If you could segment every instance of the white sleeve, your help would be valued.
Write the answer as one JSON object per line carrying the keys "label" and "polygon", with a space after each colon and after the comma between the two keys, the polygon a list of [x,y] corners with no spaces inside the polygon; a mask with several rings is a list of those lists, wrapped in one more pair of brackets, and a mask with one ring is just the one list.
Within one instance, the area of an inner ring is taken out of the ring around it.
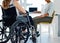
{"label": "white sleeve", "polygon": [[54,4],[50,4],[52,5],[50,6],[48,12],[50,17],[52,17],[52,16],[54,9]]}

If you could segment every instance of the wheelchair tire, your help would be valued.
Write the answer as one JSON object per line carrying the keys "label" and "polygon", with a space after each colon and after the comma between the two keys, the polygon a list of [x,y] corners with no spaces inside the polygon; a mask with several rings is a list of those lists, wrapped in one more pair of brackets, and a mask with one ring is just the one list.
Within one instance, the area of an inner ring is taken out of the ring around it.
{"label": "wheelchair tire", "polygon": [[[12,38],[11,38],[11,41],[12,43],[18,43],[19,42],[20,43],[21,40],[19,36],[18,31],[16,30],[16,27],[18,27],[18,26],[21,27],[19,28],[20,29],[20,36],[21,36],[21,34],[24,34],[22,33],[22,27],[26,27],[26,30],[27,30],[26,38],[22,40],[24,40],[24,43],[26,43],[29,37],[29,27],[27,23],[20,21],[17,20],[16,22],[13,23],[13,25],[11,26],[11,29],[13,29],[13,31],[11,33],[12,33]],[[20,25],[20,23],[24,23]],[[17,32],[16,31],[17,31]],[[15,39],[14,38],[15,38]],[[19,41],[18,41],[19,40]]]}

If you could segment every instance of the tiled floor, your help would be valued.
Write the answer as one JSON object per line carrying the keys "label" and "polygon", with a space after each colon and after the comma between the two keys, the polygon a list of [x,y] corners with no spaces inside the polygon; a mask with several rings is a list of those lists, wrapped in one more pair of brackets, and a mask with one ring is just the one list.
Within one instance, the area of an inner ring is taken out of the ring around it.
{"label": "tiled floor", "polygon": [[[35,43],[60,43],[60,38],[56,38],[55,36],[55,38],[51,36],[49,37],[50,36],[46,33],[43,33],[42,35],[37,38],[37,42]],[[30,39],[26,42],[28,43],[32,43],[32,41]],[[12,43],[10,41],[7,43]]]}
{"label": "tiled floor", "polygon": [[[49,37],[49,34],[47,30],[47,28],[43,27],[42,26],[41,31],[42,31],[40,36],[38,37],[37,38],[37,42],[35,43],[60,43],[60,38],[58,37],[54,37],[53,33],[52,35],[51,33]],[[27,43],[33,43],[32,40],[28,39]],[[11,43],[10,39],[7,43]],[[37,29],[40,31],[40,28]],[[45,29],[46,29],[46,30],[45,31]],[[39,31],[39,33],[40,33],[40,32]],[[23,42],[22,41],[22,43],[23,43]]]}

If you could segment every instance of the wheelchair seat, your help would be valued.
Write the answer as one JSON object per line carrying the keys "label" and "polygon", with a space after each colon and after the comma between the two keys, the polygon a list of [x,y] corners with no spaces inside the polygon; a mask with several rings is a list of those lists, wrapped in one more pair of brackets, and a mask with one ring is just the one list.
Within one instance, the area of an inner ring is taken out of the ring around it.
{"label": "wheelchair seat", "polygon": [[14,7],[10,7],[12,8],[4,9],[2,7],[2,13],[3,13],[2,17],[4,22],[3,21],[3,25],[8,27],[12,25],[16,20],[17,13],[16,12],[16,8]]}

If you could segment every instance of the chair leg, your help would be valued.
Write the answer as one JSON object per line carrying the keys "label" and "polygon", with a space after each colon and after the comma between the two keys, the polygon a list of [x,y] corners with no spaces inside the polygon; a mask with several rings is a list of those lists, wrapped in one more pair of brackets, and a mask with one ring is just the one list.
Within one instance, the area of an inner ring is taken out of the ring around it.
{"label": "chair leg", "polygon": [[49,38],[50,36],[50,23],[48,28]]}
{"label": "chair leg", "polygon": [[39,27],[40,27],[40,43],[41,43],[41,23]]}
{"label": "chair leg", "polygon": [[40,25],[40,36],[41,34],[41,23]]}

